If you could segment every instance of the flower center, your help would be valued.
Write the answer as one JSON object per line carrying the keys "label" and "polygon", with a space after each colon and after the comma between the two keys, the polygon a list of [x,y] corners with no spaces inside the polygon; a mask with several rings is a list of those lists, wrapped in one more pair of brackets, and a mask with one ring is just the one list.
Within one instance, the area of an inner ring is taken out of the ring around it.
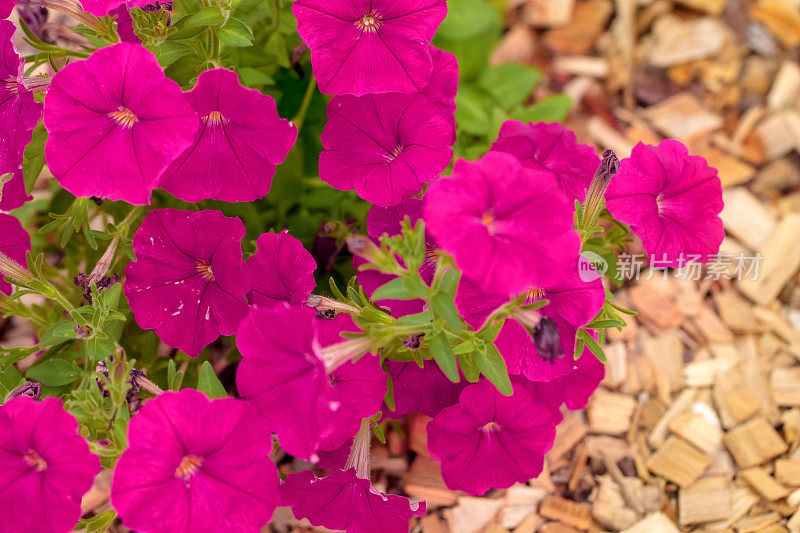
{"label": "flower center", "polygon": [[526,301],[533,302],[544,299],[546,296],[546,291],[535,287],[531,287],[528,291],[526,297]]}
{"label": "flower center", "polygon": [[663,207],[664,196],[663,193],[660,193],[656,198],[656,202],[659,216],[663,216],[664,205]]}
{"label": "flower center", "polygon": [[124,128],[131,128],[137,121],[138,123],[138,118],[132,111],[127,108],[120,106],[118,110],[110,113],[107,115],[111,118],[118,124]]}
{"label": "flower center", "polygon": [[201,277],[207,281],[211,282],[215,281],[215,277],[211,267],[209,263],[201,260],[196,262],[196,268]]}
{"label": "flower center", "polygon": [[223,124],[229,121],[222,115],[220,111],[215,111],[210,112],[210,113],[202,118],[203,121],[209,124],[214,125],[218,125]]}
{"label": "flower center", "polygon": [[492,421],[484,425],[479,429],[484,432],[495,432],[501,429],[501,426],[496,422]]}
{"label": "flower center", "polygon": [[193,455],[185,455],[175,471],[175,476],[187,480],[199,469],[203,462],[203,458]]}
{"label": "flower center", "polygon": [[23,459],[30,465],[34,467],[37,471],[41,472],[47,468],[47,463],[44,459],[39,456],[37,452],[33,450],[29,450],[26,454],[23,455]]}
{"label": "flower center", "polygon": [[490,235],[493,235],[495,232],[495,219],[493,213],[488,211],[483,214],[481,219],[481,223],[487,228]]}
{"label": "flower center", "polygon": [[365,13],[360,19],[355,20],[356,26],[363,32],[377,32],[383,24],[382,20],[375,10]]}

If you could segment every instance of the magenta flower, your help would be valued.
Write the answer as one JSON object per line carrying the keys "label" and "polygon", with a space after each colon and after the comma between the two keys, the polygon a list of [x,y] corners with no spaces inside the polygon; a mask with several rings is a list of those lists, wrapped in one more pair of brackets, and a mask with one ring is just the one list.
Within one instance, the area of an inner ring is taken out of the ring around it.
{"label": "magenta flower", "polygon": [[290,122],[279,117],[274,99],[259,92],[240,85],[237,74],[227,69],[218,68],[201,73],[194,88],[186,94],[186,98],[201,118],[201,125],[195,135],[193,144],[169,166],[162,176],[159,186],[181,199],[190,202],[212,199],[230,202],[249,202],[263,197],[268,193],[277,164],[282,163],[297,138],[297,128]]}
{"label": "magenta flower", "polygon": [[120,43],[96,50],[88,59],[69,64],[55,75],[45,98],[44,124],[49,133],[45,153],[49,168],[63,188],[80,197],[96,196],[136,204],[146,204],[162,173],[175,158],[191,145],[199,120],[174,81],[167,79],[153,54],[140,45],[131,43]]}
{"label": "magenta flower", "polygon": [[144,329],[154,329],[163,342],[181,350],[193,357],[199,355],[204,347],[220,335],[233,335],[249,310],[245,297],[252,287],[252,278],[243,261],[240,241],[245,234],[244,224],[237,218],[227,218],[220,211],[207,210],[195,212],[166,209],[159,209],[149,213],[134,236],[132,247],[138,259],[127,266],[124,290],[137,324]]}
{"label": "magenta flower", "polygon": [[[377,243],[382,235],[394,236],[401,233],[401,223],[407,216],[413,226],[422,218],[423,206],[423,200],[412,198],[405,198],[396,206],[384,208],[373,205],[367,215],[367,231],[370,238]],[[375,269],[361,270],[357,268],[366,263],[365,259],[356,255],[353,259],[353,265],[356,270],[357,280],[367,294],[371,296],[376,289],[392,280],[395,276],[382,273]],[[411,300],[397,300],[386,299],[374,301],[377,305],[390,311],[395,318],[421,312],[425,302],[419,299]],[[436,269],[436,246],[431,236],[426,231],[426,248],[428,252],[426,261],[420,269],[420,273],[424,280],[430,284]]]}
{"label": "magenta flower", "polygon": [[434,417],[443,409],[456,403],[462,390],[467,384],[465,380],[455,383],[451,382],[434,362],[428,360],[422,369],[414,362],[399,362],[388,360],[384,363],[392,378],[394,397],[394,410],[387,409],[386,415],[392,418],[397,418],[409,413],[418,412],[428,416]]}
{"label": "magenta flower", "polygon": [[320,178],[338,190],[355,190],[360,197],[381,207],[396,205],[406,198],[419,193],[425,183],[433,181],[449,164],[453,156],[452,119],[442,115],[439,108],[426,99],[407,95],[389,94],[388,95],[346,96],[336,97],[330,101],[328,108],[328,121],[323,131],[322,140],[325,149],[320,155]]}
{"label": "magenta flower", "polygon": [[312,525],[338,530],[344,530],[348,533],[408,533],[409,516],[424,517],[426,507],[424,502],[412,503],[406,498],[400,496],[385,494],[372,487],[369,480],[358,477],[354,468],[346,470],[337,470],[322,478],[315,477],[312,471],[308,470],[288,476],[280,488],[283,505],[291,506],[294,514],[297,518],[307,518]]}
{"label": "magenta flower", "polygon": [[639,236],[651,260],[664,267],[669,266],[682,267],[689,261],[706,262],[717,253],[724,236],[722,221],[718,215],[723,207],[721,182],[715,169],[711,168],[702,157],[690,156],[687,148],[678,141],[666,140],[656,147],[640,143],[633,149],[631,157],[622,161],[618,173],[611,181],[606,193],[606,207],[616,219],[629,225],[634,233]]}
{"label": "magenta flower", "polygon": [[0,0],[0,18],[5,19],[11,14],[11,12],[16,4],[15,0]]}
{"label": "magenta flower", "polygon": [[487,291],[511,294],[521,294],[533,286],[543,286],[555,281],[559,273],[568,269],[579,254],[580,238],[573,228],[574,208],[559,190],[556,181],[550,173],[525,169],[515,157],[501,152],[489,152],[476,162],[457,160],[451,178],[442,178],[430,186],[426,194],[425,222],[442,249],[453,255],[456,263],[465,276],[478,280]]}
{"label": "magenta flower", "polygon": [[383,0],[364,1],[298,0],[292,6],[298,22],[298,34],[310,49],[314,73],[322,93],[339,95],[346,94],[359,95],[392,92],[410,93],[420,90],[428,83],[433,67],[429,44],[447,12],[446,0],[410,0],[402,2]]}
{"label": "magenta flower", "polygon": [[[0,213],[0,252],[27,270],[27,265],[26,254],[31,248],[30,235],[26,232],[17,218],[8,214]],[[11,284],[3,280],[0,274],[0,293],[10,295],[13,291]]]}
{"label": "magenta flower", "polygon": [[252,309],[239,328],[236,342],[242,357],[236,373],[236,382],[239,393],[253,404],[277,435],[281,445],[289,454],[312,460],[324,438],[330,433],[330,420],[339,405],[321,356],[317,318],[311,309],[278,304],[271,308]]}
{"label": "magenta flower", "polygon": [[210,400],[200,392],[190,388],[177,392],[166,392],[146,402],[128,426],[128,447],[118,460],[111,489],[111,502],[127,528],[151,533],[208,532],[225,531],[258,532],[269,520],[279,500],[277,469],[269,457],[272,450],[270,430],[263,419],[257,416],[248,403],[232,398]]}
{"label": "magenta flower", "polygon": [[501,127],[498,138],[492,145],[492,150],[508,153],[517,157],[525,167],[549,173],[553,176],[561,191],[573,202],[577,200],[583,203],[587,190],[601,161],[592,147],[577,142],[575,134],[558,123],[524,123],[517,121],[506,121]]}
{"label": "magenta flower", "polygon": [[[573,356],[575,349],[577,331],[587,325],[599,312],[605,300],[605,291],[599,278],[587,283],[579,277],[576,261],[573,267],[561,273],[561,279],[551,285],[529,291],[527,303],[544,299],[550,303],[536,311],[515,311],[510,319],[506,321],[495,343],[506,361],[508,371],[513,374],[523,374],[532,381],[547,381],[572,372],[575,366]],[[456,296],[457,308],[468,324],[476,330],[480,329],[492,312],[509,302],[509,298],[502,293],[491,293],[482,289],[480,284],[468,278],[462,278]],[[533,335],[522,325],[526,324],[533,329]]]}
{"label": "magenta flower", "polygon": [[0,533],[71,531],[81,516],[81,498],[92,486],[95,475],[101,470],[100,459],[91,452],[86,442],[78,433],[78,424],[75,418],[65,411],[59,398],[49,397],[40,402],[27,397],[17,397],[0,406]]}
{"label": "magenta flower", "polygon": [[[458,90],[459,78],[458,62],[453,54],[430,45],[429,49],[433,62],[433,72],[428,83],[421,92],[430,102],[440,107],[443,117],[454,117],[456,109],[455,98]],[[455,136],[455,122],[453,118],[453,132]]]}
{"label": "magenta flower", "polygon": [[113,12],[121,6],[129,8],[136,7],[142,8],[152,3],[154,0],[80,0],[81,5],[86,12],[98,17],[103,17]]}
{"label": "magenta flower", "polygon": [[10,211],[20,207],[26,202],[33,198],[25,191],[24,175],[21,169],[17,169],[13,174],[10,180],[0,187],[2,191],[0,195],[0,211]]}
{"label": "magenta flower", "polygon": [[18,171],[22,162],[24,149],[31,140],[33,131],[42,116],[42,105],[34,100],[33,93],[23,85],[23,75],[25,60],[18,55],[13,40],[15,25],[3,19],[0,23],[0,174]]}
{"label": "magenta flower", "polygon": [[257,252],[245,262],[253,278],[253,288],[246,296],[249,303],[258,307],[268,307],[280,302],[286,302],[292,305],[301,305],[305,303],[315,286],[314,272],[316,268],[316,263],[312,255],[305,249],[300,241],[289,235],[287,229],[280,233],[264,233],[257,239]]}
{"label": "magenta flower", "polygon": [[447,487],[480,496],[491,488],[505,489],[517,482],[524,483],[542,473],[544,454],[553,446],[556,425],[562,420],[558,409],[541,395],[535,385],[521,378],[513,377],[514,396],[503,396],[487,379],[468,386],[461,393],[458,404],[443,409],[427,426],[428,449],[432,457],[441,462],[442,475]]}
{"label": "magenta flower", "polygon": [[604,378],[605,374],[605,365],[599,361],[593,353],[587,348],[578,360],[574,362],[573,370],[569,373],[546,382],[542,382],[537,384],[545,397],[558,404],[564,403],[569,410],[576,410],[583,409],[587,404],[590,398]]}

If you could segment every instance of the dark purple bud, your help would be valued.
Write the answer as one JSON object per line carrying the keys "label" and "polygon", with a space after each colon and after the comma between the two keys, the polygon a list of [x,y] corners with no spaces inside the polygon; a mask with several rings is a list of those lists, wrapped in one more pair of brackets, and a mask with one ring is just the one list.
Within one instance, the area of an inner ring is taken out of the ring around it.
{"label": "dark purple bud", "polygon": [[404,346],[410,349],[414,349],[415,350],[420,348],[421,342],[425,334],[415,334],[404,340],[402,342]]}
{"label": "dark purple bud", "polygon": [[[35,35],[40,38],[44,38],[43,30],[48,18],[48,10],[44,6],[31,4],[29,5],[20,5],[18,8],[18,13],[20,18],[31,31]],[[51,42],[46,40],[50,44],[54,44]]]}
{"label": "dark purple bud", "polygon": [[27,397],[36,400],[40,400],[41,396],[42,384],[26,381],[23,384],[17,387],[10,392],[5,399],[7,401],[14,398],[21,397]]}
{"label": "dark purple bud", "polygon": [[538,354],[543,360],[551,362],[562,359],[565,355],[562,348],[560,336],[556,323],[552,320],[546,317],[542,317],[538,324],[535,327],[532,335]]}

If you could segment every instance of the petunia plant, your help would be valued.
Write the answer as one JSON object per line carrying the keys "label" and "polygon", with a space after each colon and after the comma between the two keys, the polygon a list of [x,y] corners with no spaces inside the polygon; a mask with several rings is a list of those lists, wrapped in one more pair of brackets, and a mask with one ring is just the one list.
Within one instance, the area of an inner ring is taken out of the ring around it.
{"label": "petunia plant", "polygon": [[[479,0],[177,0],[166,2],[103,0],[2,0],[1,16],[16,8],[18,24],[0,21],[0,312],[23,332],[0,351],[0,532],[103,530],[115,521],[140,532],[260,531],[280,505],[314,525],[356,533],[407,531],[411,519],[425,514],[425,503],[373,486],[370,445],[412,412],[427,416],[427,446],[449,488],[477,495],[538,477],[565,409],[582,409],[604,376],[606,330],[624,328],[627,310],[614,303],[618,255],[637,237],[652,260],[670,268],[711,261],[723,239],[721,186],[715,170],[677,141],[636,146],[628,159],[594,150],[557,122],[568,112],[568,98],[558,94],[536,103],[530,97],[541,73],[524,65],[488,65],[488,51],[502,32],[496,3]],[[80,501],[102,468],[111,476],[110,510],[81,516]],[[71,16],[69,47],[45,42],[39,26],[51,11]]]}

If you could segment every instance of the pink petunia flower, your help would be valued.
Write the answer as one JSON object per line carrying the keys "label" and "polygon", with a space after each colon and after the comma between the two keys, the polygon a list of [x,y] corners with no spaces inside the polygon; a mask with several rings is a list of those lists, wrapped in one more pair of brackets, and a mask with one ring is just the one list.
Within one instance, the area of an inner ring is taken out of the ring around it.
{"label": "pink petunia flower", "polygon": [[0,194],[0,211],[10,211],[18,208],[33,197],[26,193],[23,170],[19,169],[13,172],[11,179],[0,187],[2,191]]}
{"label": "pink petunia flower", "polygon": [[[329,379],[332,387],[332,400],[339,405],[330,418],[330,429],[320,447],[325,450],[334,450],[351,440],[358,431],[363,419],[371,416],[380,411],[387,388],[387,375],[381,368],[379,358],[366,355],[354,362],[349,360],[330,373]],[[318,320],[319,341],[322,348],[347,340],[340,333],[361,331],[347,313],[339,313],[335,318],[327,320]]]}
{"label": "pink petunia flower", "polygon": [[543,286],[555,281],[560,272],[568,269],[579,254],[580,237],[573,227],[574,209],[560,190],[551,174],[524,168],[514,156],[500,152],[489,152],[476,162],[457,160],[451,177],[440,179],[431,185],[426,193],[425,222],[442,249],[453,255],[456,263],[465,276],[478,280],[487,291],[509,294],[521,294],[533,286]]}
{"label": "pink petunia flower", "polygon": [[276,166],[283,161],[297,138],[297,129],[293,123],[279,117],[274,99],[255,90],[246,88],[239,83],[237,74],[227,69],[218,68],[201,73],[194,88],[186,94],[186,98],[201,118],[201,125],[195,134],[193,144],[169,166],[162,176],[159,186],[181,199],[190,202],[212,199],[230,202],[248,202],[264,197],[269,191]]}
{"label": "pink petunia flower", "polygon": [[514,395],[505,397],[486,379],[463,389],[457,404],[442,410],[427,426],[428,449],[432,457],[441,462],[442,475],[447,487],[480,496],[491,488],[504,489],[518,482],[523,483],[541,474],[545,454],[553,445],[556,426],[562,418],[557,408],[542,397],[535,385],[521,378],[513,377]]}
{"label": "pink petunia flower", "polygon": [[166,78],[155,57],[140,44],[120,43],[96,50],[88,59],[69,64],[54,76],[45,99],[44,125],[49,133],[45,153],[49,168],[63,188],[80,197],[95,196],[145,205],[167,166],[192,143],[199,120],[175,82]]}
{"label": "pink petunia flower", "polygon": [[687,148],[678,141],[666,140],[656,147],[640,143],[634,147],[631,157],[623,160],[616,175],[606,190],[606,207],[616,219],[629,225],[634,233],[639,236],[651,260],[662,266],[683,267],[687,261],[706,262],[717,253],[724,236],[723,223],[718,215],[723,207],[721,182],[715,169],[710,167],[702,157],[689,155]]}
{"label": "pink petunia flower", "polygon": [[600,159],[592,147],[577,142],[575,134],[558,123],[524,123],[517,121],[506,121],[501,127],[498,138],[492,145],[492,150],[508,153],[517,157],[525,167],[550,173],[556,181],[561,191],[565,193],[570,201],[579,200],[582,204],[594,175],[600,163]]}
{"label": "pink petunia flower", "polygon": [[12,11],[16,4],[16,0],[0,0],[0,18],[5,19],[9,17]]}
{"label": "pink petunia flower", "polygon": [[320,178],[338,190],[355,190],[360,197],[381,207],[397,205],[404,199],[420,192],[424,184],[433,181],[449,164],[453,155],[452,120],[441,114],[440,109],[426,99],[407,95],[387,94],[388,95],[346,96],[336,97],[328,104],[328,121],[323,131],[322,140],[325,149],[320,155]]}
{"label": "pink petunia flower", "polygon": [[258,307],[268,307],[285,301],[291,305],[301,305],[305,303],[315,286],[314,272],[316,268],[316,262],[311,254],[305,249],[300,241],[289,235],[288,230],[278,233],[265,233],[259,236],[257,242],[257,252],[245,262],[253,278],[253,288],[246,296],[249,303]]}
{"label": "pink petunia flower", "polygon": [[142,8],[152,3],[154,0],[80,0],[81,5],[85,11],[97,17],[103,17],[109,14],[113,14],[121,6],[128,9],[134,7]]}
{"label": "pink petunia flower", "polygon": [[564,403],[569,410],[578,410],[583,409],[604,378],[605,374],[605,367],[587,347],[578,360],[574,362],[574,369],[569,373],[546,382],[542,382],[537,384],[545,397],[558,404]]}
{"label": "pink petunia flower", "polygon": [[95,475],[101,470],[100,459],[91,452],[87,443],[78,433],[78,424],[75,418],[65,411],[59,398],[49,397],[39,403],[28,397],[17,397],[0,406],[0,492],[0,533],[71,531],[81,516],[81,498],[92,486]]}
{"label": "pink petunia flower", "polygon": [[270,429],[247,402],[231,398],[210,400],[200,392],[190,388],[177,392],[166,392],[146,402],[128,426],[128,447],[118,460],[111,489],[111,503],[127,528],[150,533],[211,532],[225,531],[258,532],[269,520],[279,500],[277,468],[268,456],[272,451]]}
{"label": "pink petunia flower", "polygon": [[[27,265],[26,254],[31,248],[31,244],[30,237],[16,217],[8,214],[0,213],[0,252],[27,270]],[[0,292],[9,296],[12,292],[12,286],[0,276]]]}
{"label": "pink petunia flower", "polygon": [[243,320],[237,335],[237,345],[243,358],[236,371],[237,389],[242,396],[253,403],[260,415],[268,421],[283,448],[290,454],[312,460],[323,440],[330,432],[330,420],[339,405],[322,359],[317,318],[311,308],[291,307],[286,304],[278,304],[271,308],[252,309],[248,317]]}
{"label": "pink petunia flower", "polygon": [[386,415],[392,418],[397,418],[409,413],[418,412],[428,416],[434,417],[443,409],[457,403],[460,394],[467,383],[464,379],[456,384],[449,380],[434,362],[428,360],[421,369],[415,362],[399,362],[387,360],[385,364],[392,378],[394,398],[394,410],[387,409]]}
{"label": "pink petunia flower", "polygon": [[356,475],[356,469],[352,468],[345,470],[337,470],[322,478],[317,478],[310,469],[288,476],[280,488],[283,505],[291,506],[296,517],[307,518],[312,525],[354,533],[407,533],[409,516],[424,517],[426,507],[424,502],[412,503],[406,498],[395,495],[384,494],[373,487],[368,479],[364,479]]}
{"label": "pink petunia flower", "polygon": [[345,1],[325,0],[297,0],[292,7],[298,22],[298,34],[310,49],[314,73],[322,93],[338,95],[347,94],[359,95],[392,92],[412,93],[421,89],[428,83],[433,67],[429,44],[447,12],[446,0],[410,0],[402,2],[387,0],[349,0]]}
{"label": "pink petunia flower", "polygon": [[193,357],[199,355],[204,347],[220,335],[234,335],[249,309],[245,297],[252,287],[252,278],[243,261],[240,241],[245,234],[244,224],[237,218],[227,218],[220,211],[207,210],[196,212],[161,209],[149,212],[134,236],[132,247],[138,259],[127,266],[124,291],[138,325],[144,329],[154,329],[163,342],[181,350]]}
{"label": "pink petunia flower", "polygon": [[[605,291],[599,278],[587,282],[578,277],[577,260],[572,268],[561,272],[561,279],[540,289],[529,290],[526,304],[545,299],[548,304],[536,311],[515,311],[512,319],[507,319],[495,343],[505,360],[510,374],[523,374],[532,381],[547,381],[571,373],[575,368],[574,355],[577,331],[587,325],[599,312],[605,300]],[[456,296],[456,306],[468,324],[476,330],[480,329],[491,313],[510,301],[507,295],[484,291],[479,283],[466,277],[461,279]],[[532,335],[522,324],[534,330]]]}
{"label": "pink petunia flower", "polygon": [[[398,205],[384,208],[373,205],[367,215],[367,233],[374,242],[378,243],[381,235],[393,236],[401,234],[401,223],[407,216],[413,227],[422,218],[423,206],[423,200],[412,198],[405,198]],[[359,270],[359,267],[367,262],[364,258],[354,254],[353,264],[358,282],[370,297],[376,289],[392,280],[395,276],[383,273],[375,269]],[[425,303],[422,299],[408,300],[399,300],[386,299],[374,301],[378,306],[388,309],[395,318],[421,312]],[[426,230],[426,245],[427,255],[426,260],[420,269],[420,273],[424,281],[428,283],[432,280],[436,267],[435,242]]]}
{"label": "pink petunia flower", "polygon": [[0,23],[0,174],[18,171],[22,162],[24,149],[31,140],[33,131],[42,116],[42,104],[35,101],[33,94],[23,83],[23,75],[25,60],[18,55],[14,45],[15,25],[3,19]]}

